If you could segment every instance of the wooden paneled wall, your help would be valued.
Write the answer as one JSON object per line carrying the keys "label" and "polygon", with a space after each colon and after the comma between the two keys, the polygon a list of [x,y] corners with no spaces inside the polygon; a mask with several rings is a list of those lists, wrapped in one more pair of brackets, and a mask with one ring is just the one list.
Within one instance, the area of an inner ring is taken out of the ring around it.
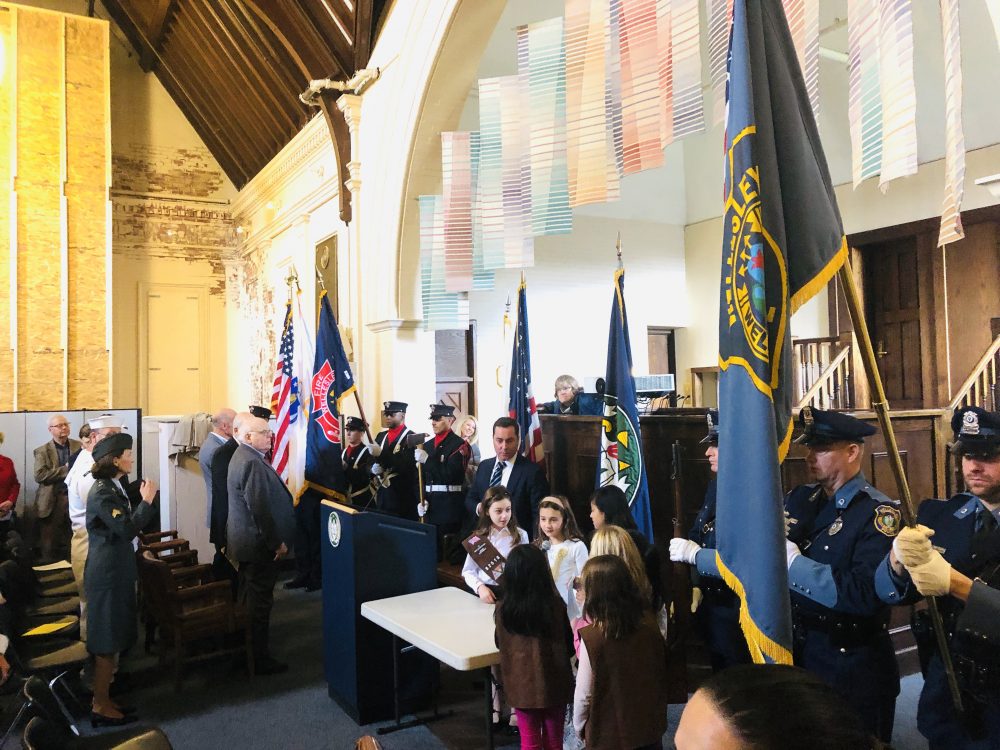
{"label": "wooden paneled wall", "polygon": [[106,21],[0,3],[0,28],[5,58],[0,89],[0,147],[7,156],[0,160],[0,177],[9,188],[7,199],[0,202],[0,304],[10,304],[0,336],[0,410],[102,408],[110,406],[111,382],[109,328],[110,233],[109,222],[110,154],[110,92],[109,29]]}

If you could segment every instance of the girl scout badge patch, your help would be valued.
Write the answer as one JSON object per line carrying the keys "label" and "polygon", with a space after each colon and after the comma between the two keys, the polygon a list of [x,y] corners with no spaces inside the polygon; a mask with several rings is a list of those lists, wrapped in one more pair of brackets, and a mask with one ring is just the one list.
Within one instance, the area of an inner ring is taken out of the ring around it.
{"label": "girl scout badge patch", "polygon": [[899,530],[901,516],[898,510],[888,505],[881,505],[876,508],[874,523],[876,529],[881,533],[889,537],[895,537]]}

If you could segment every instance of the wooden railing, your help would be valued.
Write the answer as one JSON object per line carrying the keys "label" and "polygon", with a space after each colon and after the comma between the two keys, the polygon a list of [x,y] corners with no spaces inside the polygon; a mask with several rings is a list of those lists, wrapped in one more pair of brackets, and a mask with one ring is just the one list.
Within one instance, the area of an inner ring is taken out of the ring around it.
{"label": "wooden railing", "polygon": [[848,410],[854,407],[852,396],[852,346],[838,342],[839,348],[820,373],[812,378],[812,382],[799,397],[795,408],[799,409],[807,405],[822,409],[837,409]]}
{"label": "wooden railing", "polygon": [[961,406],[979,406],[991,411],[997,411],[1000,397],[998,390],[998,371],[1000,371],[1000,336],[997,336],[976,365],[969,376],[956,393],[950,405],[951,411]]}

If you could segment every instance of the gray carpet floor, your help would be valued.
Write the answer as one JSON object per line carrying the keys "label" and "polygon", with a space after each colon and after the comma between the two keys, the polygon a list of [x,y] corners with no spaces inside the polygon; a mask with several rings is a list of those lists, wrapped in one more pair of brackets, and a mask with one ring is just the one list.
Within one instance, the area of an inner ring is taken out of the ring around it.
{"label": "gray carpet floor", "polygon": [[[279,582],[272,621],[272,652],[292,667],[285,674],[251,680],[232,671],[228,660],[211,662],[196,666],[187,671],[182,692],[175,693],[168,674],[159,674],[155,660],[142,654],[141,646],[123,660],[123,669],[129,672],[137,689],[127,698],[137,706],[144,722],[162,727],[177,750],[225,749],[350,750],[358,738],[375,732],[377,725],[360,728],[328,696],[322,668],[321,605],[320,593],[284,592]],[[482,686],[474,676],[443,668],[439,701],[442,710],[453,712],[437,722],[378,737],[385,750],[478,750],[485,747],[482,708]],[[896,711],[895,750],[925,750],[926,743],[917,732],[915,718],[921,679],[919,675],[905,678]],[[664,738],[664,747],[669,749],[683,706],[671,706],[668,734]],[[498,737],[497,748],[518,748],[516,737]],[[0,726],[6,728],[16,707],[5,710]],[[13,737],[0,750],[20,747],[19,741]],[[84,720],[81,728],[89,734],[89,722]]]}

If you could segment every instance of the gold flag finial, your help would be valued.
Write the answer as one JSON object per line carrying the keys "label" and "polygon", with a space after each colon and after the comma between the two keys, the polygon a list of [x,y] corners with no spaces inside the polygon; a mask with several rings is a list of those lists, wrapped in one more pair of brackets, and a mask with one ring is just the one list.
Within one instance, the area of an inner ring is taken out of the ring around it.
{"label": "gold flag finial", "polygon": [[619,267],[621,267],[623,263],[622,258],[621,233],[620,230],[617,235],[616,246],[616,251]]}

